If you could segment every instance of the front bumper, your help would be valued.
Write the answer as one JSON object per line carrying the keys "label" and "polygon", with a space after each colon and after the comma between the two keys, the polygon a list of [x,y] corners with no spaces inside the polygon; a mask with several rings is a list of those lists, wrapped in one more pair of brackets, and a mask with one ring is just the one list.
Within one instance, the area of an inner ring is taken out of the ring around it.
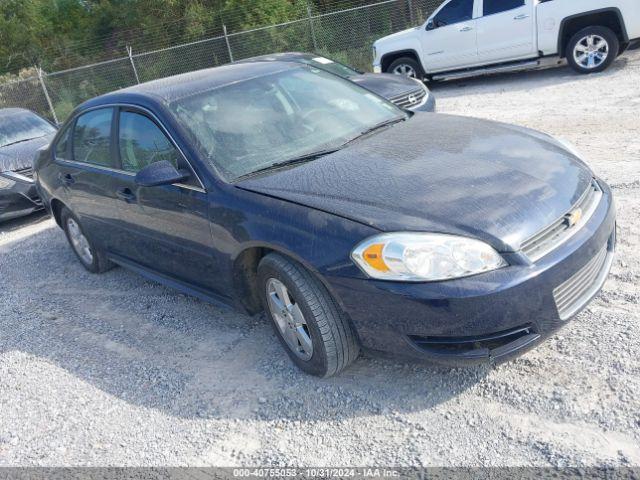
{"label": "front bumper", "polygon": [[0,221],[5,221],[32,213],[43,208],[43,205],[38,195],[35,182],[31,178],[12,172],[4,172],[0,174]]}
{"label": "front bumper", "polygon": [[565,243],[533,264],[517,253],[505,255],[511,266],[493,272],[452,281],[414,284],[340,277],[328,277],[329,283],[353,322],[362,344],[366,348],[404,356],[411,356],[448,365],[461,365],[505,360],[529,350],[567,323],[568,318],[560,314],[556,301],[559,289],[577,279],[590,282],[575,298],[570,310],[571,317],[581,311],[602,288],[612,262],[615,245],[615,209],[610,189],[600,181],[603,192],[602,200],[588,223]]}

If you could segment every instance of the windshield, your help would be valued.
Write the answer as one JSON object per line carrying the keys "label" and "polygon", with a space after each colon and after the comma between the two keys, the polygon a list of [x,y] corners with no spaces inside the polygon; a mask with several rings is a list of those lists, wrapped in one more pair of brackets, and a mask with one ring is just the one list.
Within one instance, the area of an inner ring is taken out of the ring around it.
{"label": "windshield", "polygon": [[312,58],[301,58],[300,61],[311,66],[325,70],[345,78],[360,75],[361,73],[347,66],[324,57],[316,57]]}
{"label": "windshield", "polygon": [[407,117],[404,112],[385,100],[346,80],[318,69],[300,67],[232,84],[175,101],[170,107],[200,149],[202,153],[225,178],[230,181],[268,167],[318,152],[339,148],[376,125]]}
{"label": "windshield", "polygon": [[42,137],[56,132],[54,127],[43,119],[31,112],[20,111],[13,114],[0,116],[0,147],[32,139]]}

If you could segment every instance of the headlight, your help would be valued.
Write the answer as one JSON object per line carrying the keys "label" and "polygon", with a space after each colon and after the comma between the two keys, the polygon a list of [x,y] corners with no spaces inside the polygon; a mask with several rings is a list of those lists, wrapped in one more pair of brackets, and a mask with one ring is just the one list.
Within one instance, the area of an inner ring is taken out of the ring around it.
{"label": "headlight", "polygon": [[506,261],[491,247],[485,243],[474,239],[444,234],[420,233],[391,233],[378,235],[362,242],[352,251],[352,260],[369,276],[376,279],[415,282],[437,281],[463,277],[485,272],[507,266]]}
{"label": "headlight", "polygon": [[7,188],[13,186],[15,182],[12,181],[2,176],[4,175],[0,174],[0,188]]}

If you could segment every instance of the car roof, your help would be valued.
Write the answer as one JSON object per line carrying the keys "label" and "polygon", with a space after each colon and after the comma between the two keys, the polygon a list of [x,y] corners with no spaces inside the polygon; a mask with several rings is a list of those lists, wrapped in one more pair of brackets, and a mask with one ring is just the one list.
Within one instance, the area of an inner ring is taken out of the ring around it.
{"label": "car roof", "polygon": [[143,83],[102,95],[83,103],[77,110],[84,110],[91,107],[114,103],[150,100],[153,102],[170,103],[176,100],[188,97],[235,83],[266,76],[291,69],[300,68],[300,64],[281,62],[247,62],[229,64],[222,66],[185,73]]}

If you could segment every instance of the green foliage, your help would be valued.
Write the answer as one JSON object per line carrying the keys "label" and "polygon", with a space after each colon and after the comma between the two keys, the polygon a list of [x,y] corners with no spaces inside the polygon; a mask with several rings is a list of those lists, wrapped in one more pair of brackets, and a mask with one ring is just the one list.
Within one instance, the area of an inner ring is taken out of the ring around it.
{"label": "green foliage", "polygon": [[[58,118],[64,119],[75,106],[88,98],[134,84],[136,79],[125,48],[132,45],[137,74],[142,82],[180,73],[220,65],[231,60],[226,40],[221,37],[224,24],[230,33],[228,40],[235,60],[268,53],[288,51],[315,51],[365,71],[371,68],[371,45],[377,38],[410,26],[432,10],[441,0],[399,0],[381,3],[377,0],[0,0],[0,106],[19,105],[26,106],[46,115],[50,112],[42,87],[37,81],[34,66],[39,66],[47,73],[45,84]],[[31,78],[27,81],[6,83],[19,78]],[[23,70],[20,76],[2,74]],[[309,8],[314,16],[313,21],[308,18]]]}
{"label": "green foliage", "polygon": [[231,32],[284,22],[298,18],[306,12],[306,0],[49,0],[0,0],[0,73],[17,71],[22,68],[38,65],[49,71],[64,69],[124,55],[126,46],[132,44],[138,50],[157,49],[221,34],[223,22]]}

